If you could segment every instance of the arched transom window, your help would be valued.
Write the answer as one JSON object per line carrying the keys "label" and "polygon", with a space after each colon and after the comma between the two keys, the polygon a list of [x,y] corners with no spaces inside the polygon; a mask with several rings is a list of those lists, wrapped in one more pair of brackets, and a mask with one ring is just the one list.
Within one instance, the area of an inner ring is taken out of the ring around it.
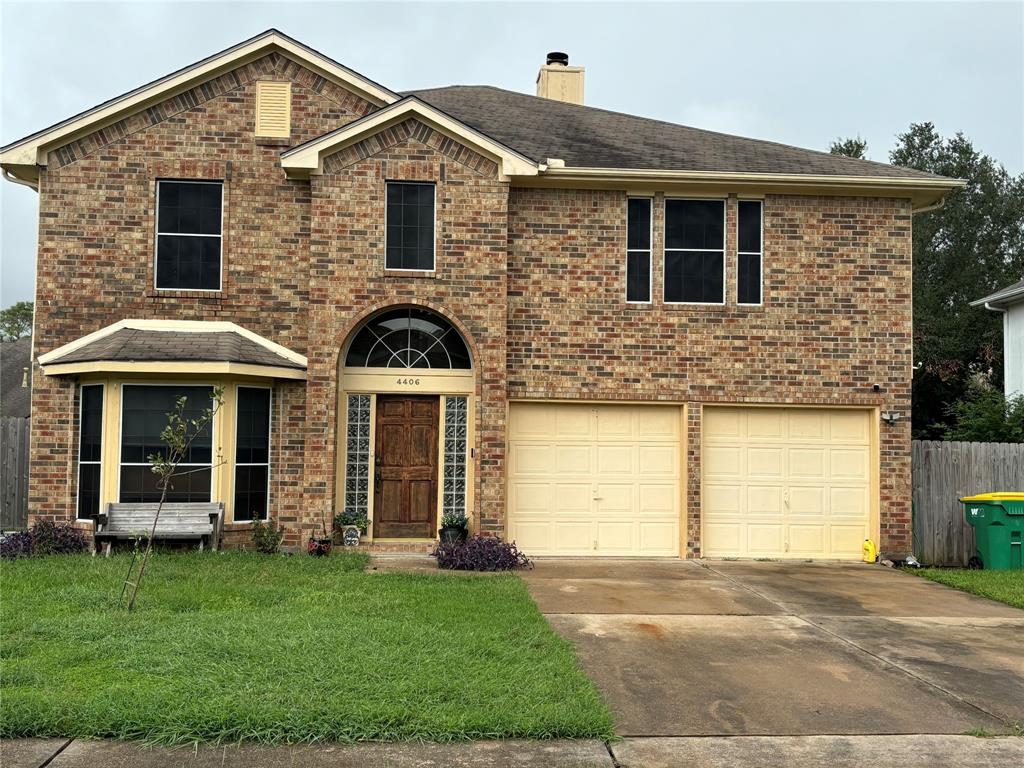
{"label": "arched transom window", "polygon": [[372,318],[357,332],[348,350],[345,365],[349,367],[471,369],[471,362],[467,347],[459,332],[447,320],[433,312],[414,307],[386,311]]}

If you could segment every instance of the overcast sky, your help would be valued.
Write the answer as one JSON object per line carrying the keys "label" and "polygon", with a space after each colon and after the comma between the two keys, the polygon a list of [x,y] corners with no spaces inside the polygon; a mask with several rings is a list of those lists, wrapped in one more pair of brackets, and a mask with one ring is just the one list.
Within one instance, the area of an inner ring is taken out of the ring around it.
{"label": "overcast sky", "polygon": [[[870,158],[885,161],[896,136],[913,122],[932,120],[945,136],[961,130],[1015,174],[1024,164],[1024,2],[859,2],[571,3],[384,4],[269,2],[16,3],[0,0],[0,69],[2,76],[0,143],[11,142],[274,26],[342,63],[395,90],[455,84],[488,84],[532,94],[537,69],[549,49],[569,52],[571,63],[586,66],[586,101],[589,105],[823,150],[835,137],[859,135],[868,140]],[[0,306],[33,297],[37,195],[25,187],[0,181],[2,213]]]}

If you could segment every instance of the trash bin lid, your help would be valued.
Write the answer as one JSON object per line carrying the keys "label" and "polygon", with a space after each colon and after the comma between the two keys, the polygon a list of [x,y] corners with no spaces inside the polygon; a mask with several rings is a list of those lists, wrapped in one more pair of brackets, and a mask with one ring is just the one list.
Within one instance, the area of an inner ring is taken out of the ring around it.
{"label": "trash bin lid", "polygon": [[979,494],[973,496],[969,496],[961,498],[962,502],[977,501],[1019,501],[1024,502],[1024,492],[993,492],[989,493]]}

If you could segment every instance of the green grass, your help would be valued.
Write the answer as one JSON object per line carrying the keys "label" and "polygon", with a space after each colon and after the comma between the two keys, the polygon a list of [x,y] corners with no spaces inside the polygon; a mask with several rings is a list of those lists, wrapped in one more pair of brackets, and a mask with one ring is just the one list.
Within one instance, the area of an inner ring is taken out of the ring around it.
{"label": "green grass", "polygon": [[977,595],[1001,602],[1024,610],[1024,571],[996,571],[928,568],[913,571],[914,573],[934,581]]}
{"label": "green grass", "polygon": [[2,642],[0,649],[0,736],[114,737],[162,744],[252,741],[270,743],[426,740],[434,741],[510,737],[610,737],[613,721],[594,686],[579,668],[571,646],[552,631],[515,575],[471,576],[363,572],[365,555],[274,557],[240,553],[160,554],[153,559],[133,614],[116,607],[127,559],[68,556],[0,563]]}

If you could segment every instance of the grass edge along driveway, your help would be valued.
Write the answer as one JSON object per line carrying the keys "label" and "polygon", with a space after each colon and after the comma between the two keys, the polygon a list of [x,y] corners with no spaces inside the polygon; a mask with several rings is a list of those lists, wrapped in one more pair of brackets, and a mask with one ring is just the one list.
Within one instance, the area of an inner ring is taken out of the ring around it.
{"label": "grass edge along driveway", "polygon": [[513,575],[475,576],[364,572],[366,555],[345,554],[324,558],[233,553],[158,554],[150,564],[135,613],[117,609],[116,601],[127,563],[123,557],[64,556],[0,563],[2,642],[0,646],[0,737],[102,737],[143,740],[155,744],[257,742],[449,741],[487,738],[611,738],[612,718],[595,687],[579,668],[572,646],[554,633],[531,600],[522,581]]}
{"label": "grass edge along driveway", "polygon": [[936,568],[913,570],[915,574],[950,587],[993,600],[1018,608],[1024,609],[1024,571],[998,571]]}

